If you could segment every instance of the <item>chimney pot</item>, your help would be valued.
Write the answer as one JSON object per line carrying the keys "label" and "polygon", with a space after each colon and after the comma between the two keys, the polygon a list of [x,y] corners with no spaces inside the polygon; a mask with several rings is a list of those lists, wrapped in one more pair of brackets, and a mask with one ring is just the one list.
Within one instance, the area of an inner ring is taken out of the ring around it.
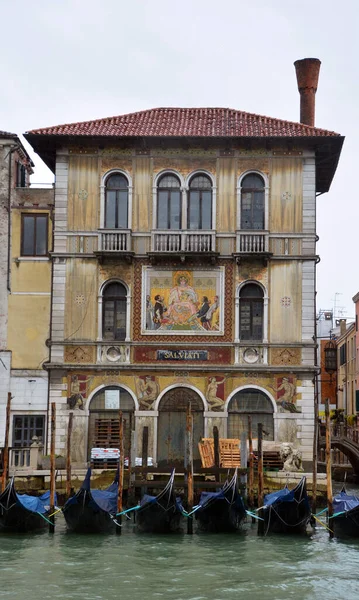
{"label": "chimney pot", "polygon": [[314,126],[315,122],[315,94],[317,90],[321,61],[316,58],[305,58],[294,62],[296,72],[298,88],[300,95],[300,122],[306,125]]}

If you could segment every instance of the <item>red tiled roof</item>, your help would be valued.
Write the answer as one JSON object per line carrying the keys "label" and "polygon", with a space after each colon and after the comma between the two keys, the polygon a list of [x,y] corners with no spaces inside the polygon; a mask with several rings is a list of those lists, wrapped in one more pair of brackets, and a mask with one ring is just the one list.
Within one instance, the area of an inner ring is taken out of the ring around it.
{"label": "red tiled roof", "polygon": [[90,121],[61,125],[28,131],[31,135],[78,136],[155,137],[163,136],[172,137],[307,137],[339,136],[334,132],[293,122],[258,115],[227,108],[156,108],[133,113]]}
{"label": "red tiled roof", "polygon": [[0,130],[0,137],[5,138],[16,138],[17,136],[16,134]]}

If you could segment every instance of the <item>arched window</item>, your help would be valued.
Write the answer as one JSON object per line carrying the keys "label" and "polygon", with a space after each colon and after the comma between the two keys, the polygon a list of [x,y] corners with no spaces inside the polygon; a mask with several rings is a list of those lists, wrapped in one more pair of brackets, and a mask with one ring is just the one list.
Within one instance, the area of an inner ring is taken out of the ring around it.
{"label": "arched window", "polygon": [[248,230],[264,230],[265,226],[265,184],[263,178],[255,173],[251,173],[244,177],[241,184],[241,229]]}
{"label": "arched window", "polygon": [[103,340],[115,340],[124,341],[126,337],[127,297],[126,289],[124,285],[115,281],[114,283],[109,283],[105,288],[103,294]]}
{"label": "arched window", "polygon": [[110,175],[106,181],[105,188],[105,228],[110,229],[128,229],[128,181],[126,177],[118,172],[116,174]]}
{"label": "arched window", "polygon": [[265,439],[270,440],[274,440],[274,422],[273,417],[274,409],[271,401],[265,393],[259,390],[249,388],[238,392],[233,396],[229,403],[228,410],[228,438],[240,439],[242,432],[248,433],[248,416],[251,416],[252,422],[252,432],[256,434],[259,422],[263,424],[264,434]]}
{"label": "arched window", "polygon": [[157,198],[157,228],[164,230],[179,230],[181,227],[181,196],[180,181],[175,175],[169,174],[165,174],[160,179],[158,183]]}
{"label": "arched window", "polygon": [[187,224],[187,228],[193,230],[208,230],[212,228],[212,183],[209,177],[205,175],[195,175],[190,181],[189,186],[188,203]]}
{"label": "arched window", "polygon": [[241,288],[239,299],[239,340],[246,340],[261,341],[263,337],[263,291],[259,286],[253,283],[250,283]]}

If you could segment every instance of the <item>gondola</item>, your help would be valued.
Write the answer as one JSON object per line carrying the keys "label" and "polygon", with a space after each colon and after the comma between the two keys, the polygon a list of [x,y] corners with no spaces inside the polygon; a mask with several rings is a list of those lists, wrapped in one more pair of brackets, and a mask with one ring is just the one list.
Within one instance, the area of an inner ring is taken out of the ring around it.
{"label": "gondola", "polygon": [[49,491],[38,497],[26,494],[18,494],[15,488],[14,477],[12,477],[5,490],[0,496],[0,532],[19,533],[25,533],[38,531],[49,527],[50,501],[50,493]]}
{"label": "gondola", "polygon": [[156,496],[144,495],[136,512],[136,521],[138,531],[148,533],[171,533],[181,531],[181,522],[183,513],[183,509],[180,498],[176,497],[174,489],[174,484],[175,470],[173,470],[168,482],[163,490]]}
{"label": "gondola", "polygon": [[305,533],[308,524],[311,516],[311,510],[306,488],[306,479],[304,476],[296,487],[292,491],[287,487],[275,492],[266,495],[264,499],[264,504],[258,514],[264,519],[264,533],[285,533],[296,534]]}
{"label": "gondola", "polygon": [[236,470],[231,480],[223,485],[222,489],[216,492],[202,492],[199,503],[193,510],[200,531],[215,532],[233,532],[239,530],[246,513],[244,503],[238,489],[238,476]]}
{"label": "gondola", "polygon": [[359,537],[359,497],[352,495],[348,495],[344,486],[340,493],[333,498],[333,514],[330,519],[329,526],[334,532],[334,535],[339,538],[346,537]]}
{"label": "gondola", "polygon": [[62,510],[66,523],[68,531],[76,533],[114,533],[120,524],[116,520],[118,489],[118,472],[113,483],[105,490],[101,490],[97,489],[91,490],[90,482],[91,478],[91,468],[89,468],[83,483],[80,489],[74,496],[69,498],[65,504]]}

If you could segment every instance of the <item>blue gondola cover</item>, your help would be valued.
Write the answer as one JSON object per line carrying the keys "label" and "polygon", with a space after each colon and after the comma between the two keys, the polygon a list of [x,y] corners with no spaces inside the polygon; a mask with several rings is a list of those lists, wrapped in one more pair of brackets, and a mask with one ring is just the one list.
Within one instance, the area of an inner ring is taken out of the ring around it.
{"label": "blue gondola cover", "polygon": [[359,506],[359,498],[353,495],[347,495],[345,491],[341,491],[340,493],[333,498],[333,509],[335,514],[346,512],[355,508]]}

